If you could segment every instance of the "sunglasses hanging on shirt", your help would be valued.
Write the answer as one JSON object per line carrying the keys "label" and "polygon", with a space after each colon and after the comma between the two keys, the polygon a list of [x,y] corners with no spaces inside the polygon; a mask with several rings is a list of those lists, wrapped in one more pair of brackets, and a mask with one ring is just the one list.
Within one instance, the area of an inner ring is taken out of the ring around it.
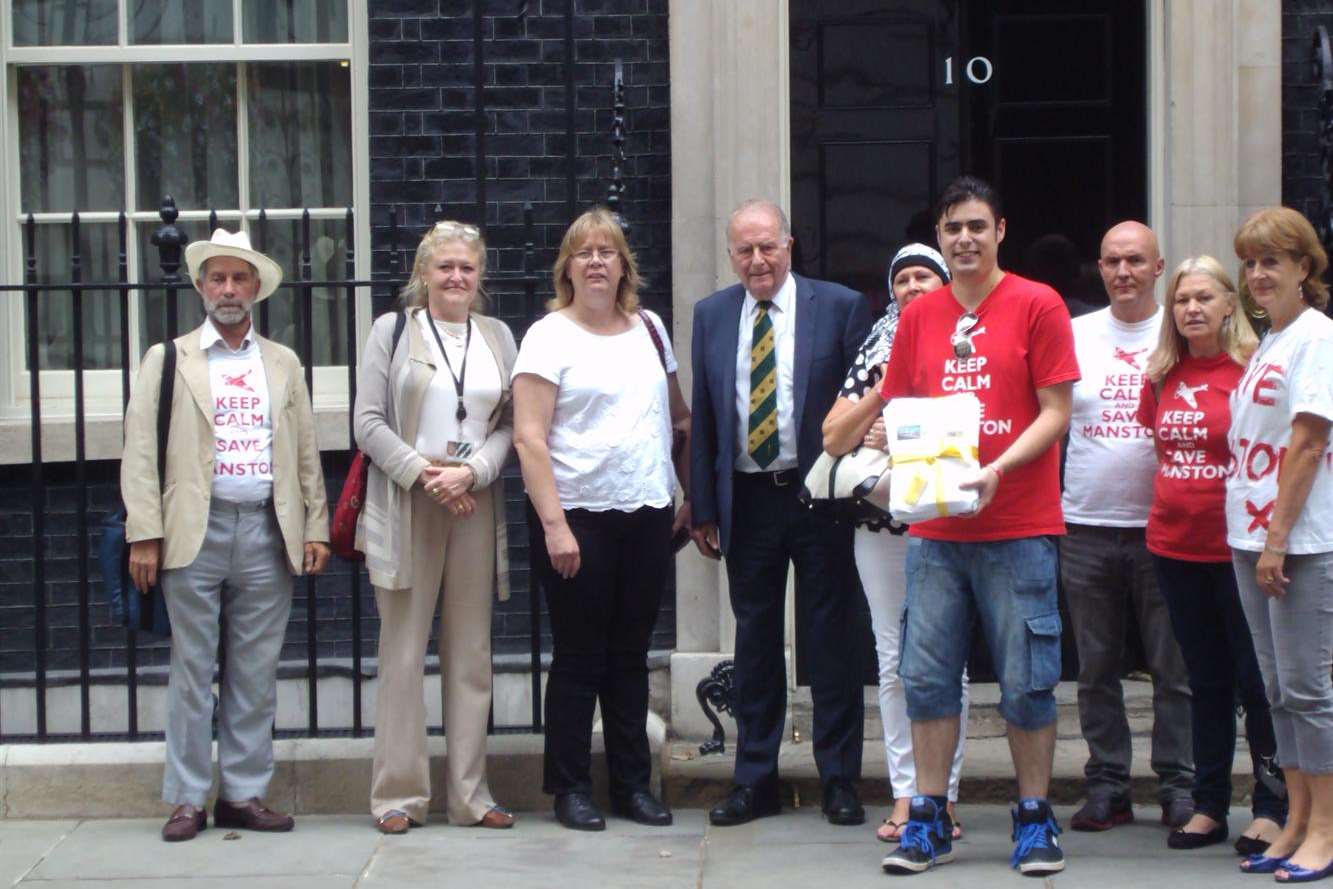
{"label": "sunglasses hanging on shirt", "polygon": [[464,352],[459,373],[455,374],[434,318],[430,317],[430,328],[433,333],[441,354],[454,384],[457,398],[456,420],[461,424],[467,418],[467,413],[463,398],[465,378],[472,326],[470,316],[466,322],[466,334],[464,342]]}
{"label": "sunglasses hanging on shirt", "polygon": [[950,338],[951,345],[957,358],[968,358],[974,353],[974,346],[971,339],[972,333],[979,321],[978,315],[972,312],[968,312],[959,317],[954,331]]}

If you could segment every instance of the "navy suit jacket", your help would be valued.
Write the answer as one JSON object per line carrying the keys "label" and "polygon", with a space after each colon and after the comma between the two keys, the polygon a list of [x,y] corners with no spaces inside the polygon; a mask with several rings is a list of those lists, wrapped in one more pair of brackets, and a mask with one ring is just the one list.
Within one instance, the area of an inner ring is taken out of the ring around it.
{"label": "navy suit jacket", "polygon": [[[738,450],[737,436],[736,375],[739,324],[746,291],[738,284],[715,292],[694,307],[692,354],[691,510],[693,523],[717,522],[723,553],[729,550],[732,513],[732,478]],[[872,322],[868,302],[860,293],[834,283],[803,278],[792,273],[796,287],[793,410],[797,423],[798,466],[802,480],[822,450],[822,423],[838,394],[846,372],[869,331]]]}

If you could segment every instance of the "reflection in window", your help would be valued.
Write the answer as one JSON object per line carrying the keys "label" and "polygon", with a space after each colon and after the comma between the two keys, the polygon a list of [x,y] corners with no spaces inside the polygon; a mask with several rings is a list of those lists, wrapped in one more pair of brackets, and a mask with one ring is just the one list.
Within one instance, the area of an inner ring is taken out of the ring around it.
{"label": "reflection in window", "polygon": [[133,70],[133,90],[138,208],[149,209],[159,205],[164,194],[172,194],[181,208],[237,207],[236,65],[230,64],[137,65]]}
{"label": "reflection in window", "polygon": [[124,181],[121,67],[109,65],[51,67],[29,66],[17,68],[18,108],[20,135],[19,167],[21,186],[22,212],[120,210],[125,202]]}
{"label": "reflection in window", "polygon": [[231,3],[226,0],[134,0],[129,7],[131,42],[141,44],[179,44],[230,43],[233,39]]}
{"label": "reflection in window", "polygon": [[[84,368],[91,369],[120,367],[120,295],[115,291],[83,291]],[[39,365],[43,370],[74,368],[73,297],[69,288],[39,292],[37,330]],[[81,223],[79,245],[82,281],[104,282],[117,280],[119,256],[118,232],[116,224],[95,224]],[[38,282],[67,285],[72,277],[71,226],[67,224],[43,224],[35,226],[34,248]]]}
{"label": "reflection in window", "polygon": [[253,207],[339,207],[351,204],[352,160],[350,139],[350,70],[336,62],[310,62],[306,63],[256,63],[248,66],[250,173],[251,179],[250,200]]}
{"label": "reflection in window", "polygon": [[243,0],[243,30],[245,43],[342,43],[348,40],[347,0],[288,0],[280,3],[273,0]]}
{"label": "reflection in window", "polygon": [[[307,290],[293,285],[300,278],[301,226],[300,220],[268,220],[262,228],[252,219],[247,226],[253,246],[276,261],[283,270],[283,286],[265,301],[254,306],[254,323],[260,332],[300,353],[303,324],[301,301],[309,296],[311,307],[314,365],[335,365],[347,362],[347,328],[345,322],[346,289],[318,287]],[[345,276],[346,248],[346,227],[344,219],[311,219],[310,280],[336,280]],[[155,289],[143,294],[140,332],[142,349],[167,337],[166,291]],[[201,300],[192,283],[185,283],[177,292],[177,335],[197,327],[203,320]],[[162,280],[158,249],[151,244],[152,227],[143,226],[139,237],[140,255],[144,257],[142,279],[155,282]],[[191,240],[207,237],[207,222],[177,222]],[[233,232],[238,226],[234,220],[225,220],[219,224]],[[182,278],[188,274],[182,265]]]}
{"label": "reflection in window", "polygon": [[[345,322],[346,291],[342,288],[300,288],[288,286],[299,279],[301,244],[301,224],[299,220],[269,220],[262,238],[256,226],[250,227],[254,244],[264,243],[266,253],[284,269],[284,285],[267,302],[267,336],[300,352],[303,326],[300,301],[310,298],[314,365],[339,365],[347,362],[347,328]],[[346,227],[344,219],[312,219],[310,226],[310,280],[335,280],[345,277],[346,245]],[[263,316],[257,312],[256,319],[261,331],[265,330]]]}
{"label": "reflection in window", "polygon": [[117,0],[13,0],[12,8],[13,44],[17,46],[34,46],[115,45],[118,39],[118,17]]}

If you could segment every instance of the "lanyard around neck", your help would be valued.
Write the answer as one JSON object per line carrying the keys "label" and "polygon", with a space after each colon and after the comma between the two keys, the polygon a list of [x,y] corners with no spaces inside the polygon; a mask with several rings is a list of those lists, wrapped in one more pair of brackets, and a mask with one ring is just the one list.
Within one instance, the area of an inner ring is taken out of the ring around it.
{"label": "lanyard around neck", "polygon": [[466,331],[464,353],[459,373],[455,374],[435,320],[426,310],[430,328],[433,333],[441,354],[454,384],[457,400],[456,420],[461,423],[466,419],[467,413],[463,398],[466,369],[472,329],[470,315],[466,322]]}

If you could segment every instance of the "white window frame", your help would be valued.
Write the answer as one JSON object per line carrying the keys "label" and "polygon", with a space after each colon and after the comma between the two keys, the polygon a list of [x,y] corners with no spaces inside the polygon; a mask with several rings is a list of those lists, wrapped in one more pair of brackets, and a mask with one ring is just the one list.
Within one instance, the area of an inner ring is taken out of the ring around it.
{"label": "white window frame", "polygon": [[[352,168],[356,278],[366,280],[371,272],[368,103],[368,0],[348,0],[348,39],[347,43],[242,44],[242,0],[233,1],[233,42],[186,45],[146,45],[129,43],[128,0],[120,0],[119,45],[67,47],[12,46],[12,0],[0,0],[0,70],[4,74],[3,111],[0,115],[0,168],[6,184],[0,197],[0,216],[6,227],[0,238],[0,273],[8,284],[23,282],[23,219],[20,204],[17,68],[27,65],[108,64],[124,65],[125,206],[136,199],[133,111],[128,88],[130,65],[199,62],[201,49],[215,61],[243,63],[273,61],[340,61],[350,68]],[[30,462],[31,409],[29,372],[26,367],[25,300],[23,293],[0,293],[0,339],[6,357],[0,358],[0,464]],[[84,371],[89,459],[119,457],[122,412],[120,369]],[[73,370],[40,371],[44,460],[61,459],[73,454],[74,381]],[[348,400],[346,365],[315,367],[313,397],[321,421],[321,446],[345,447]],[[249,163],[245,124],[238,124],[238,196],[241,210],[218,211],[219,220],[233,224],[244,215],[248,228],[258,216],[258,208],[249,208]],[[130,300],[131,374],[136,375],[140,356],[149,344],[139,341],[140,299]],[[356,342],[363,342],[371,320],[370,290],[358,288],[356,300]],[[139,208],[126,216],[141,226],[159,226],[158,208]],[[131,236],[128,245],[131,280],[141,280],[138,238]],[[115,224],[119,211],[80,212],[82,222]],[[246,78],[237,76],[237,115],[246,118]],[[299,218],[301,210],[266,210],[269,220]],[[345,218],[345,208],[310,211],[312,218]],[[208,219],[208,210],[181,210],[179,221]],[[38,223],[68,220],[69,213],[33,214]]]}

